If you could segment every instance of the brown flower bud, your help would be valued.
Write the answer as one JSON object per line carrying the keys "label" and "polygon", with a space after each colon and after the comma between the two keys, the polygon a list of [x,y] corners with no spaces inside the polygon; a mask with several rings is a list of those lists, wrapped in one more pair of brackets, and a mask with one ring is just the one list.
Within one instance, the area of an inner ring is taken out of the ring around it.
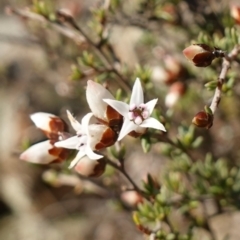
{"label": "brown flower bud", "polygon": [[183,50],[183,55],[184,53],[185,57],[193,62],[195,66],[200,67],[206,67],[210,65],[215,58],[220,57],[224,57],[224,52],[217,48],[211,49],[208,45],[204,44],[194,44],[188,47]]}
{"label": "brown flower bud", "polygon": [[234,5],[233,4],[230,8],[230,13],[233,19],[235,20],[236,24],[240,24],[240,6]]}
{"label": "brown flower bud", "polygon": [[195,115],[195,116],[192,121],[192,123],[198,127],[203,128],[207,128],[207,129],[211,128],[211,127],[213,123],[213,114],[209,113],[205,111],[201,111],[199,112]]}
{"label": "brown flower bud", "polygon": [[53,115],[53,114],[41,112],[39,112],[32,114],[30,117],[32,121],[33,121],[37,128],[41,129],[48,138],[52,140],[58,141],[59,135],[59,133],[68,131],[68,127],[64,120],[63,120],[57,116]]}
{"label": "brown flower bud", "polygon": [[80,174],[87,177],[98,177],[102,175],[105,171],[106,166],[106,162],[104,159],[104,158],[98,160],[94,160],[87,158],[89,157],[84,157],[78,162],[74,169]]}

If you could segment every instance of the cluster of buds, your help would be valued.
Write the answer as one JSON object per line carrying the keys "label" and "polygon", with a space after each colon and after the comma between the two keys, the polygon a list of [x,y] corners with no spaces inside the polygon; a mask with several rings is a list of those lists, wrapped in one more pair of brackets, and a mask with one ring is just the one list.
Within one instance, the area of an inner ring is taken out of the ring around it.
{"label": "cluster of buds", "polygon": [[213,49],[207,45],[205,44],[194,44],[188,47],[183,50],[183,54],[184,54],[186,58],[193,62],[194,65],[198,67],[206,67],[210,65],[215,58],[224,57],[225,57],[225,53],[221,50],[218,48],[214,47]]}
{"label": "cluster of buds", "polygon": [[40,112],[37,113],[33,114],[30,117],[36,126],[38,128],[43,131],[46,136],[48,140],[38,143],[32,146],[25,151],[20,155],[20,159],[33,163],[46,164],[57,162],[61,162],[65,160],[68,156],[70,151],[67,149],[55,147],[55,143],[63,139],[68,136],[68,127],[66,123],[60,118],[52,114]]}
{"label": "cluster of buds", "polygon": [[136,136],[142,135],[149,127],[164,131],[166,131],[164,125],[154,118],[150,117],[157,102],[156,98],[144,104],[143,90],[139,78],[135,82],[130,100],[130,104],[115,100],[112,94],[100,84],[89,80],[86,91],[86,96],[91,112],[85,115],[82,119],[81,123],[77,121],[68,110],[67,115],[72,127],[76,133],[75,135],[68,133],[66,125],[64,121],[54,115],[46,113],[37,113],[30,116],[37,127],[44,131],[46,135],[50,140],[34,145],[21,154],[20,158],[26,161],[43,164],[48,164],[55,161],[65,160],[70,150],[77,150],[78,152],[75,157],[71,162],[69,168],[75,168],[76,171],[84,175],[91,176],[99,176],[104,172],[105,166],[104,156],[97,153],[95,153],[112,145],[127,135]]}

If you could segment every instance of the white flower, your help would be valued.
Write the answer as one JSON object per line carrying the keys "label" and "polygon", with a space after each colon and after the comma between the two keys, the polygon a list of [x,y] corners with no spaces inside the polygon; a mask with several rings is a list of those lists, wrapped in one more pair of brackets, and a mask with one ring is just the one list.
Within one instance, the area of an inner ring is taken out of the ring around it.
{"label": "white flower", "polygon": [[71,149],[76,149],[79,151],[76,156],[72,161],[69,168],[71,168],[75,166],[79,161],[82,158],[86,155],[92,160],[96,160],[101,158],[104,157],[93,152],[93,151],[98,143],[100,142],[102,134],[107,127],[103,125],[95,124],[91,124],[89,125],[90,120],[94,114],[90,113],[86,114],[83,118],[81,124],[73,117],[69,111],[67,111],[68,117],[70,121],[72,126],[76,132],[76,136],[71,137],[65,140],[54,143],[56,147],[61,147]]}
{"label": "white flower", "polygon": [[158,99],[154,99],[144,104],[143,90],[139,78],[137,78],[133,87],[132,93],[129,105],[125,103],[116,100],[108,99],[103,99],[105,102],[117,111],[124,117],[124,121],[123,125],[119,134],[118,141],[122,139],[126,135],[133,131],[138,132],[143,132],[142,130],[145,128],[154,128],[159,130],[166,131],[165,127],[159,121],[154,118],[150,117],[156,104]]}

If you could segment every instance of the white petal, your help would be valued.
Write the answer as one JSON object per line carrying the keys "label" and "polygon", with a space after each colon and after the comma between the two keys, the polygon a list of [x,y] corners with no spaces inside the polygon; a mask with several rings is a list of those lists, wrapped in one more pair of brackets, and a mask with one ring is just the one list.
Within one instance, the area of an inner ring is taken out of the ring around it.
{"label": "white petal", "polygon": [[134,84],[132,91],[131,99],[130,100],[130,105],[134,104],[138,105],[144,102],[143,90],[142,89],[141,83],[139,78],[137,78]]}
{"label": "white petal", "polygon": [[88,136],[89,134],[89,123],[93,115],[93,113],[89,113],[87,114],[83,117],[81,122],[82,124],[82,132],[87,134]]}
{"label": "white petal", "polygon": [[89,145],[86,146],[86,152],[85,150],[86,155],[90,158],[88,159],[95,160],[102,158],[104,156],[94,153]]}
{"label": "white petal", "polygon": [[81,131],[82,128],[80,123],[75,119],[71,113],[67,110],[67,115],[72,126],[75,131],[77,132]]}
{"label": "white petal", "polygon": [[91,80],[88,80],[88,83],[86,91],[86,97],[90,108],[93,113],[96,117],[104,120],[107,121],[106,116],[105,114],[107,109],[107,105],[103,100],[104,98],[109,99],[114,99],[113,95],[105,88],[102,85]]}
{"label": "white petal", "polygon": [[145,133],[146,132],[146,128],[145,127],[141,127],[141,125],[137,127],[134,131],[137,133],[141,134],[141,135]]}
{"label": "white petal", "polygon": [[79,142],[79,138],[78,136],[74,136],[72,137],[62,141],[57,142],[54,144],[56,147],[60,147],[70,149],[76,149],[77,146]]}
{"label": "white petal", "polygon": [[132,131],[134,131],[138,126],[133,123],[134,122],[127,120],[129,119],[125,119],[123,125],[119,134],[118,141],[119,141],[125,136]]}
{"label": "white petal", "polygon": [[155,106],[158,100],[159,99],[154,99],[146,103],[147,110],[149,111],[149,115],[151,115],[151,113],[152,113]]}
{"label": "white petal", "polygon": [[74,167],[82,158],[86,155],[85,152],[81,151],[79,151],[75,157],[71,162],[69,168],[68,166],[69,169]]}
{"label": "white petal", "polygon": [[34,163],[43,164],[48,164],[57,158],[55,157],[57,156],[50,155],[49,152],[50,149],[54,148],[54,147],[50,142],[48,139],[47,141],[41,142],[34,145],[29,148],[20,155],[20,159],[25,161]]}
{"label": "white petal", "polygon": [[35,113],[31,115],[30,116],[31,120],[33,121],[36,126],[37,127],[45,131],[50,132],[51,132],[50,126],[49,124],[53,117],[54,118],[58,118],[58,117],[52,114],[43,112],[37,112],[39,113]]}
{"label": "white petal", "polygon": [[123,102],[115,100],[107,99],[103,99],[103,101],[107,103],[107,104],[113,108],[119,113],[126,118],[128,117],[129,107],[129,105]]}
{"label": "white petal", "polygon": [[146,128],[152,128],[164,131],[166,131],[165,127],[164,126],[164,125],[154,118],[151,117],[143,121],[143,123],[139,126]]}

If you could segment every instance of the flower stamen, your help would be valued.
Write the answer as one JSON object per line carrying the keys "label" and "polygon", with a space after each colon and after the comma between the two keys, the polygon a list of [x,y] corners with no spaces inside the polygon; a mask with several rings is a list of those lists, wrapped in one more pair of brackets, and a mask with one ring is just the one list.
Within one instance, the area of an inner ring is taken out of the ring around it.
{"label": "flower stamen", "polygon": [[149,115],[150,115],[148,110],[147,109],[146,104],[142,103],[140,104],[138,105],[140,106],[136,106],[136,104],[133,104],[130,106],[128,116],[129,116],[129,120],[134,122],[135,124],[140,125],[143,121],[149,117]]}

